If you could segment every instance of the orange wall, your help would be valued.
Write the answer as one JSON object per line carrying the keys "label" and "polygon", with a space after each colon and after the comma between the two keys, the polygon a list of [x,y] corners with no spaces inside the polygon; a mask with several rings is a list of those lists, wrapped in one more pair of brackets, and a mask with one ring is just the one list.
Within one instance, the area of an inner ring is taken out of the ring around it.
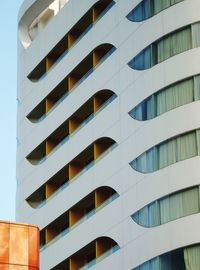
{"label": "orange wall", "polygon": [[39,230],[37,226],[21,223],[15,223],[0,221],[0,269],[3,270],[33,270],[39,270]]}

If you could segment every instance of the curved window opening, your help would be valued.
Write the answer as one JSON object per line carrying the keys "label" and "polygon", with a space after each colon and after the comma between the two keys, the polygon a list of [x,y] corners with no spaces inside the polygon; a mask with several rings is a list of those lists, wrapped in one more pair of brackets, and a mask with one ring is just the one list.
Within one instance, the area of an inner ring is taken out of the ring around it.
{"label": "curved window opening", "polygon": [[200,74],[195,76],[191,77],[175,83],[162,89],[154,94],[148,97],[129,112],[129,115],[133,118],[137,120],[142,121],[150,120],[171,110],[192,102],[200,100]]}
{"label": "curved window opening", "polygon": [[[82,37],[96,24],[99,19],[105,15],[109,9],[113,6],[115,2],[111,0],[101,0],[96,3],[72,28],[57,44],[34,69],[28,76],[28,77],[32,82],[36,82],[44,77],[69,51],[75,44],[79,42]],[[34,32],[35,34],[35,29]]]}
{"label": "curved window opening", "polygon": [[132,59],[128,64],[132,69],[139,70],[145,70],[150,68],[174,56],[184,52],[191,49],[196,48],[200,46],[200,21],[191,25],[185,27],[169,34],[156,41],[147,47],[141,52]]}
{"label": "curved window opening", "polygon": [[182,0],[142,0],[127,16],[127,18],[131,21],[136,22],[140,22],[147,19],[152,17],[164,10],[178,3],[184,1]]}
{"label": "curved window opening", "polygon": [[103,137],[95,141],[65,166],[38,189],[26,199],[29,205],[34,208],[39,208],[45,205],[47,201],[55,196],[59,193],[75,180],[82,175],[91,168],[99,161],[113,150],[118,144],[112,139],[107,137]]}
{"label": "curved window opening", "polygon": [[100,237],[93,241],[83,248],[81,249],[70,257],[51,269],[52,270],[85,270],[90,268],[94,266],[101,261],[115,252],[120,249],[119,245],[112,239],[108,237]]}
{"label": "curved window opening", "polygon": [[91,193],[55,220],[40,231],[40,241],[41,251],[45,249],[67,234],[72,230],[78,226],[91,217],[103,208],[119,197],[118,193],[113,189],[109,187],[104,186],[97,189]]}
{"label": "curved window opening", "polygon": [[171,251],[156,257],[152,259],[133,269],[131,270],[172,270],[176,269],[185,270],[192,270],[190,269],[196,270],[200,269],[200,245],[198,244],[194,245],[188,246]]}
{"label": "curved window opening", "polygon": [[113,45],[109,44],[102,44],[93,50],[74,70],[67,76],[52,90],[48,96],[44,99],[28,114],[27,118],[33,121],[41,121],[64,100],[64,99],[95,71],[97,67],[105,61],[116,49]]}
{"label": "curved window opening", "polygon": [[135,170],[142,173],[150,173],[161,169],[181,161],[200,155],[200,128],[177,136],[161,143],[153,147],[139,156],[130,163],[131,167]]}
{"label": "curved window opening", "polygon": [[101,90],[92,97],[83,105],[68,119],[61,125],[46,139],[26,157],[29,162],[34,165],[40,164],[46,160],[49,156],[57,150],[74,135],[82,128],[87,124],[99,113],[105,108],[117,97],[112,91],[108,90]]}
{"label": "curved window opening", "polygon": [[177,219],[194,214],[200,213],[200,186],[194,186],[196,187],[191,187],[184,190],[173,193],[168,195],[149,204],[138,211],[132,215],[132,219],[138,224],[144,227],[151,227],[158,226]]}
{"label": "curved window opening", "polygon": [[32,42],[38,34],[40,32],[45,28],[52,18],[56,16],[61,9],[66,5],[69,0],[54,0],[46,9],[41,12],[39,16],[37,16],[30,25],[28,29],[28,32],[31,39]]}

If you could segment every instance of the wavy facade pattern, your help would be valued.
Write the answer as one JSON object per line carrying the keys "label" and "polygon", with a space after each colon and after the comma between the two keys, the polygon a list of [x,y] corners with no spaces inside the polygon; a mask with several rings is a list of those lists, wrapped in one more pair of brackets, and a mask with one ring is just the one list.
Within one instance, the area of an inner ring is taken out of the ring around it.
{"label": "wavy facade pattern", "polygon": [[80,269],[111,270],[200,270],[199,232],[200,214],[199,180],[200,168],[200,15],[200,0],[139,0],[135,1],[113,0],[24,0],[19,13],[18,69],[17,164],[17,219],[39,225],[40,233],[41,270],[76,270]]}

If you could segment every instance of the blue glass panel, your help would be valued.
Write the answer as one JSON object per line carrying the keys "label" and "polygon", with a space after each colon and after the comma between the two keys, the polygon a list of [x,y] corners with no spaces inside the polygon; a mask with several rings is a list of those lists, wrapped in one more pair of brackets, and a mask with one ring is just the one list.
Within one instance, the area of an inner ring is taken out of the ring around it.
{"label": "blue glass panel", "polygon": [[155,110],[155,108],[151,108],[152,104],[152,96],[151,96],[143,101],[129,112],[129,115],[133,118],[140,121],[144,121],[152,118],[150,116],[149,114],[154,112]]}
{"label": "blue glass panel", "polygon": [[134,8],[127,16],[127,17],[130,21],[137,22],[143,21],[143,20],[147,19],[152,16],[151,11],[151,0],[144,0]]}
{"label": "blue glass panel", "polygon": [[141,52],[128,63],[128,64],[132,69],[139,70],[143,70],[147,69],[151,67],[152,57],[152,53],[151,46],[149,46]]}
{"label": "blue glass panel", "polygon": [[145,102],[143,102],[137,106],[129,112],[129,115],[133,118],[137,120],[141,120],[140,121],[144,120],[143,117],[144,119],[143,112],[143,107],[144,109],[143,103]]}
{"label": "blue glass panel", "polygon": [[148,205],[148,216],[149,214],[148,221],[149,221],[148,226],[150,227],[157,226],[161,224],[160,213],[160,206],[159,201],[156,201]]}
{"label": "blue glass panel", "polygon": [[142,266],[141,265],[139,269],[142,270],[154,270],[151,268],[151,264],[149,260],[148,262],[144,263]]}
{"label": "blue glass panel", "polygon": [[146,171],[144,170],[142,171],[147,172],[153,172],[159,169],[158,162],[158,154],[157,147],[154,147],[150,149],[146,152],[147,154],[147,162]]}

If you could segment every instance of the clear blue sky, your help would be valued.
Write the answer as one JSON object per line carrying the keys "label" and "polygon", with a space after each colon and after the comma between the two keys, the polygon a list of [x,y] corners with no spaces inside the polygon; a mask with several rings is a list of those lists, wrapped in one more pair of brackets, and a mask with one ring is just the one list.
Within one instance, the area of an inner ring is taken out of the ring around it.
{"label": "clear blue sky", "polygon": [[23,0],[14,0],[12,1],[2,1],[1,5],[0,28],[0,57],[1,61],[0,68],[0,76],[1,80],[0,89],[0,123],[1,121],[0,130],[0,175],[0,219],[15,220],[15,204],[16,182],[16,173],[15,175],[16,167],[15,163],[16,157],[16,95],[17,73],[17,15],[19,7]]}

